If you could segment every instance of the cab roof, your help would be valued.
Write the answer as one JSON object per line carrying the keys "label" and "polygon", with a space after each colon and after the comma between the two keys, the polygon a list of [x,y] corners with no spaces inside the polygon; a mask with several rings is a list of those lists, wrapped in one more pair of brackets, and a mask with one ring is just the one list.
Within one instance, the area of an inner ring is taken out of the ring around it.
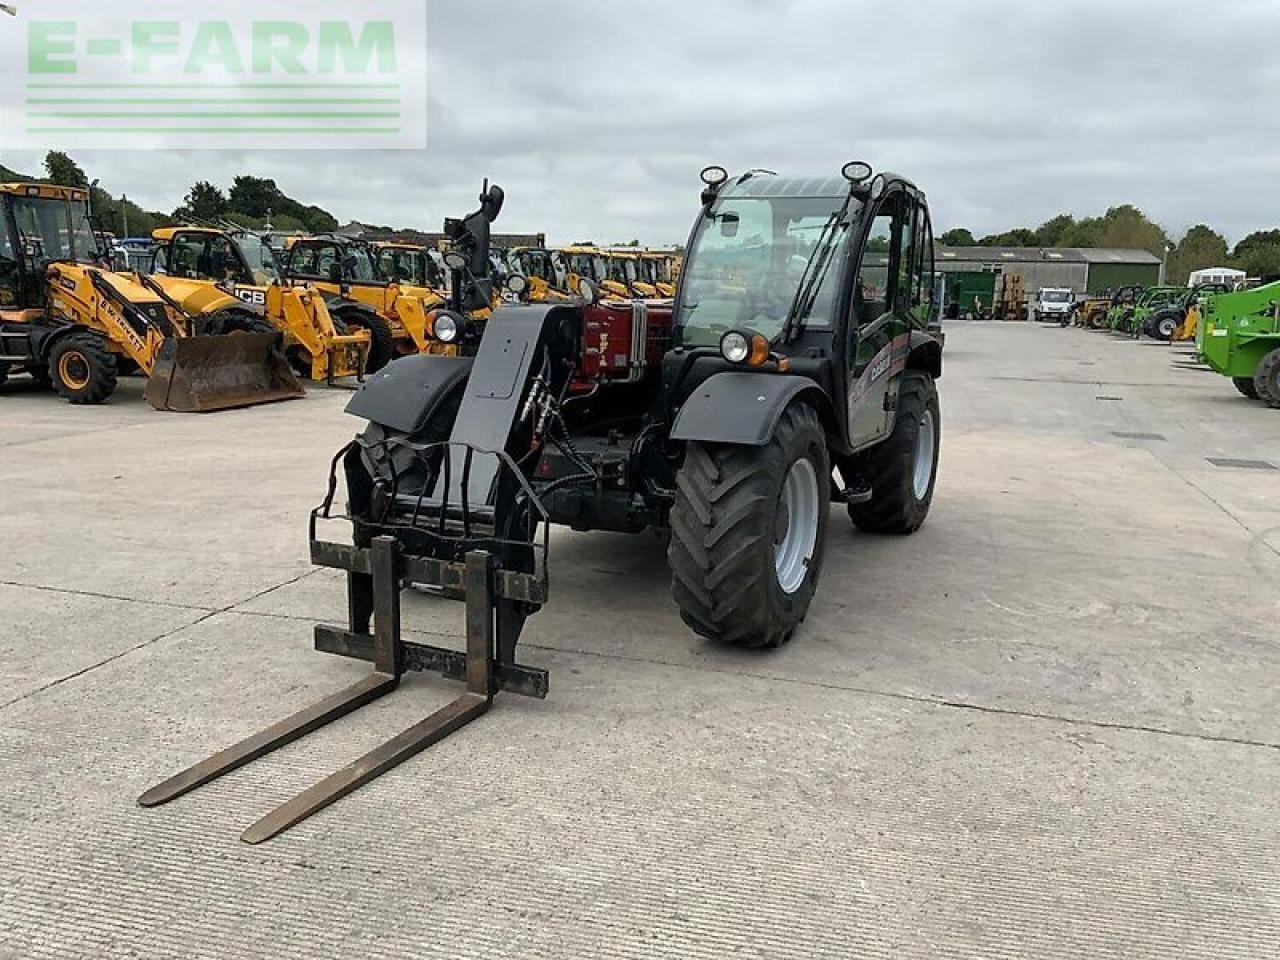
{"label": "cab roof", "polygon": [[0,194],[7,194],[16,196],[37,197],[43,199],[77,202],[87,200],[88,192],[85,188],[71,187],[49,184],[26,182],[15,183],[0,183]]}
{"label": "cab roof", "polygon": [[219,229],[206,227],[183,225],[158,228],[152,231],[152,239],[163,243],[171,241],[174,235],[179,232],[212,235],[221,235],[226,232]]}

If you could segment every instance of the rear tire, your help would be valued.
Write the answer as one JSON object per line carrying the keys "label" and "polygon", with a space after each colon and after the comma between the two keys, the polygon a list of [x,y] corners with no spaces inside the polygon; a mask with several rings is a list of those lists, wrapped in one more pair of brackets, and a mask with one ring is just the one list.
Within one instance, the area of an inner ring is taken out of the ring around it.
{"label": "rear tire", "polygon": [[7,381],[10,367],[8,362],[4,361],[0,361],[0,387]]}
{"label": "rear tire", "polygon": [[1254,379],[1246,377],[1236,377],[1231,379],[1235,387],[1242,395],[1250,399],[1259,399],[1259,397]]}
{"label": "rear tire", "polygon": [[911,534],[920,527],[928,515],[935,486],[939,459],[941,431],[940,404],[932,376],[911,370],[902,377],[894,428],[889,437],[859,458],[863,477],[872,485],[872,499],[864,504],[849,504],[848,512],[853,524],[861,531],[880,534]]}
{"label": "rear tire", "polygon": [[777,647],[789,640],[806,615],[821,570],[829,508],[830,465],[825,432],[813,407],[797,402],[785,410],[768,444],[760,447],[690,443],[677,478],[676,500],[671,515],[672,537],[667,551],[673,591],[683,621],[695,632],[713,641],[749,648]]}
{"label": "rear tire", "polygon": [[375,373],[396,357],[396,345],[389,323],[381,316],[371,311],[346,309],[337,311],[334,318],[339,320],[348,331],[367,330],[370,334],[369,351],[365,373]]}
{"label": "rear tire", "polygon": [[71,403],[78,405],[101,404],[113,394],[117,385],[116,360],[99,337],[85,333],[76,333],[68,336],[58,342],[51,351],[48,367],[53,385],[58,394]]}
{"label": "rear tire", "polygon": [[1254,384],[1257,397],[1267,403],[1270,407],[1280,409],[1280,349],[1272,351],[1263,358],[1258,367],[1254,379]]}

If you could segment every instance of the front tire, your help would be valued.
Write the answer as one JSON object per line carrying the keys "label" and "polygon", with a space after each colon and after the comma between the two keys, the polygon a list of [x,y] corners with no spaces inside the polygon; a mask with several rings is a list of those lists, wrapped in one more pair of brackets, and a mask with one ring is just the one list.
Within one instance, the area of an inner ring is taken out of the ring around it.
{"label": "front tire", "polygon": [[267,333],[277,333],[276,328],[268,319],[253,312],[233,307],[228,307],[216,311],[209,316],[205,325],[206,333],[210,335],[224,335],[236,333],[254,334]]}
{"label": "front tire", "polygon": [[371,311],[352,309],[338,310],[334,317],[348,330],[367,330],[370,334],[370,344],[365,373],[373,373],[380,370],[396,357],[396,345],[390,325],[383,317]]}
{"label": "front tire", "polygon": [[1258,367],[1254,379],[1254,385],[1257,397],[1267,403],[1270,407],[1280,409],[1280,349],[1272,351],[1263,358]]}
{"label": "front tire", "polygon": [[853,524],[863,532],[900,535],[914,533],[924,522],[929,512],[936,482],[941,436],[940,406],[933,377],[921,372],[912,371],[904,374],[899,389],[897,412],[893,430],[889,437],[860,457],[862,474],[872,487],[872,498],[864,504],[849,504],[848,511]]}
{"label": "front tire", "polygon": [[1259,398],[1254,379],[1249,377],[1236,377],[1231,379],[1235,387],[1245,397],[1255,400]]}
{"label": "front tire", "polygon": [[825,432],[812,406],[797,402],[785,410],[768,444],[759,447],[690,443],[677,478],[677,493],[671,516],[672,537],[667,551],[674,596],[685,624],[701,635],[717,642],[751,648],[777,647],[789,640],[806,615],[820,572],[825,544],[831,470]]}
{"label": "front tire", "polygon": [[113,394],[117,385],[116,360],[99,337],[85,333],[76,333],[63,338],[51,349],[48,368],[55,391],[70,403],[78,405],[101,404]]}

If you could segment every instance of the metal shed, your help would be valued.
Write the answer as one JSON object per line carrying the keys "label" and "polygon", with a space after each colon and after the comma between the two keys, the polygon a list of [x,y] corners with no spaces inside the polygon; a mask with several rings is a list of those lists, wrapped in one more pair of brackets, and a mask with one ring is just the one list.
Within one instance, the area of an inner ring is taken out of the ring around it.
{"label": "metal shed", "polygon": [[1002,289],[1005,277],[1020,277],[1025,299],[1032,300],[1044,288],[1068,288],[1078,294],[1097,293],[1126,284],[1154,285],[1159,281],[1161,260],[1145,250],[974,246],[954,247],[938,246],[934,252],[938,271],[949,274],[996,274],[996,290]]}

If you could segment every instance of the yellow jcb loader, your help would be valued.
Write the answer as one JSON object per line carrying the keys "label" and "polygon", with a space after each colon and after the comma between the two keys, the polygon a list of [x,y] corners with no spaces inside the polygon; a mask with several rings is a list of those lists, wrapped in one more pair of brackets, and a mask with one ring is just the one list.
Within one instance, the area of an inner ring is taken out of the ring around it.
{"label": "yellow jcb loader", "polygon": [[116,390],[118,374],[138,369],[149,378],[145,398],[156,409],[184,412],[202,412],[300,397],[304,393],[285,361],[279,334],[260,318],[237,316],[198,318],[175,308],[166,296],[134,276],[114,274],[100,266],[107,260],[90,225],[86,190],[68,187],[22,183],[0,185],[0,341],[0,381],[18,367],[74,404],[101,404]]}
{"label": "yellow jcb loader", "polygon": [[349,318],[350,324],[338,319],[330,312],[323,296],[313,288],[283,280],[275,255],[264,238],[247,232],[199,226],[171,226],[152,232],[156,247],[154,270],[150,278],[187,313],[209,318],[234,315],[263,317],[285,334],[285,354],[297,375],[317,382],[332,382],[335,378],[362,377],[390,358],[371,357],[372,330],[362,322],[363,313]]}

